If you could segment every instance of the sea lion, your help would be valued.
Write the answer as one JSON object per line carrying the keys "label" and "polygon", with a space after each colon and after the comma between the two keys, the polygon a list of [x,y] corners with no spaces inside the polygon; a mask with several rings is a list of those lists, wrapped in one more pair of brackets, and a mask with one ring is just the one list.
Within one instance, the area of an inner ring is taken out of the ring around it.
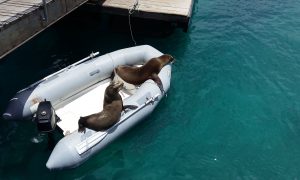
{"label": "sea lion", "polygon": [[102,131],[108,129],[120,120],[122,110],[125,108],[129,108],[133,109],[137,108],[137,106],[131,105],[123,106],[123,103],[122,98],[119,93],[119,92],[123,86],[123,84],[124,83],[111,81],[111,82],[107,88],[106,88],[104,96],[103,109],[101,112],[82,117],[78,120],[78,132],[85,132],[86,128],[88,128],[97,131]]}
{"label": "sea lion", "polygon": [[164,55],[157,57],[151,59],[143,65],[139,67],[135,67],[122,65],[115,68],[115,73],[123,80],[128,83],[136,85],[139,85],[145,82],[146,80],[151,79],[157,84],[163,94],[164,92],[163,85],[160,78],[159,78],[158,74],[163,67],[167,64],[171,62],[173,62],[174,58],[170,55],[168,54],[164,54]]}
{"label": "sea lion", "polygon": [[[105,106],[110,104],[114,102],[112,101],[121,101],[122,103],[122,110],[131,109],[135,109],[138,107],[134,105],[123,105],[123,103],[121,95],[120,96],[119,92],[122,88],[124,85],[124,83],[119,81],[111,81],[110,85],[106,88],[104,95],[103,108],[103,110]],[[118,86],[118,84],[121,84],[119,88],[119,89],[113,87],[113,84],[115,84],[115,86]]]}

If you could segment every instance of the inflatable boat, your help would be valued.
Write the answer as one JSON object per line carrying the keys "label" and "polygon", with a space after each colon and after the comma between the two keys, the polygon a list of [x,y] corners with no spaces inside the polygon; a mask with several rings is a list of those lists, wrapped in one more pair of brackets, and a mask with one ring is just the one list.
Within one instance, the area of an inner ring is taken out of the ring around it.
{"label": "inflatable boat", "polygon": [[[81,60],[53,74],[48,76],[20,91],[10,101],[7,109],[3,116],[6,119],[17,119],[22,120],[35,118],[39,130],[44,132],[51,131],[56,128],[60,129],[64,136],[55,146],[46,164],[48,169],[64,169],[77,167],[106,146],[118,137],[151,113],[157,105],[164,95],[155,82],[151,80],[147,80],[142,84],[135,87],[134,91],[130,91],[123,89],[119,92],[122,97],[124,105],[133,105],[138,108],[126,110],[122,112],[120,120],[106,131],[101,131],[97,132],[87,128],[85,133],[78,132],[78,120],[81,116],[85,116],[102,111],[104,91],[111,81],[111,75],[115,67],[119,65],[138,65],[143,64],[152,58],[163,55],[160,51],[148,45],[143,45],[119,50],[97,57],[98,53],[93,53],[88,57]],[[170,86],[171,74],[171,64],[168,64],[163,67],[158,75],[162,81],[164,92],[167,92]]]}

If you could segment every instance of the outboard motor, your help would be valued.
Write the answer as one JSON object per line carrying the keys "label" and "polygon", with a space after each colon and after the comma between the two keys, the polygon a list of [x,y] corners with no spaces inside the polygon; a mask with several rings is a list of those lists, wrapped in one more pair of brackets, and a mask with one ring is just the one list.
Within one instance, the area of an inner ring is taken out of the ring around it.
{"label": "outboard motor", "polygon": [[46,101],[46,100],[44,101],[39,103],[36,114],[35,121],[37,123],[37,127],[40,132],[50,132],[54,130],[55,130],[56,124],[59,118],[58,117],[55,113],[54,109],[52,106],[50,101]]}

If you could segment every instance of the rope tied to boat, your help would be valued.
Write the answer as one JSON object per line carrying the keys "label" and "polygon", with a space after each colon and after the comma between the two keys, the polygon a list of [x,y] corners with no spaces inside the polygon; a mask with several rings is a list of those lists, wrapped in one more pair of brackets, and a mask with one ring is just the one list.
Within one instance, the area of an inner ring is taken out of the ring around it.
{"label": "rope tied to boat", "polygon": [[135,0],[135,2],[132,7],[129,7],[128,12],[128,19],[130,32],[132,40],[133,41],[135,46],[137,45],[137,44],[134,38],[133,33],[131,22],[131,15],[135,13],[138,9],[139,4],[139,0]]}

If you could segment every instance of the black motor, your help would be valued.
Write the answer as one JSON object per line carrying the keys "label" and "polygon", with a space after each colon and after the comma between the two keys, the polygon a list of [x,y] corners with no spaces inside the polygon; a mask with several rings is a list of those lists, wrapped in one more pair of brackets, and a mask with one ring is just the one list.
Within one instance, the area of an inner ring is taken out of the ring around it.
{"label": "black motor", "polygon": [[42,132],[50,132],[54,130],[55,130],[56,124],[59,118],[58,117],[55,113],[54,109],[52,106],[50,101],[46,101],[46,100],[44,101],[39,103],[36,114],[35,121],[36,121],[38,130]]}

